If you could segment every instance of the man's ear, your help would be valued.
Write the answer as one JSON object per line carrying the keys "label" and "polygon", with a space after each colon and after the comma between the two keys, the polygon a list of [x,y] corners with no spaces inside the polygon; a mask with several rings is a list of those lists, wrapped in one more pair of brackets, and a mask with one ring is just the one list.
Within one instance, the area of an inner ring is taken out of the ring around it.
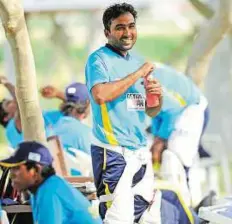
{"label": "man's ear", "polygon": [[107,38],[108,38],[110,31],[106,29],[105,28],[104,33],[106,37]]}
{"label": "man's ear", "polygon": [[28,171],[32,174],[30,175],[35,175],[35,173],[41,173],[41,169],[42,169],[40,165],[37,165],[33,168],[29,170],[31,171]]}

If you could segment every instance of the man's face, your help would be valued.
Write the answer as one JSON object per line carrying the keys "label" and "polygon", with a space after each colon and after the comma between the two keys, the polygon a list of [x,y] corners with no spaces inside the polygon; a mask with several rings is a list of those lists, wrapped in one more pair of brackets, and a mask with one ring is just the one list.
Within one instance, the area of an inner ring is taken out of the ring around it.
{"label": "man's face", "polygon": [[125,51],[125,53],[132,48],[136,41],[137,37],[137,32],[136,27],[135,20],[132,14],[130,13],[126,13],[121,15],[117,18],[111,21],[110,30],[105,30],[105,34],[108,40],[108,43],[115,47],[116,48],[120,51],[124,53]]}
{"label": "man's face", "polygon": [[22,165],[12,168],[11,169],[11,176],[12,184],[13,188],[14,188],[19,191],[22,191],[34,186],[36,184],[37,180],[38,173],[33,168],[29,170],[26,169],[28,168],[24,165]]}

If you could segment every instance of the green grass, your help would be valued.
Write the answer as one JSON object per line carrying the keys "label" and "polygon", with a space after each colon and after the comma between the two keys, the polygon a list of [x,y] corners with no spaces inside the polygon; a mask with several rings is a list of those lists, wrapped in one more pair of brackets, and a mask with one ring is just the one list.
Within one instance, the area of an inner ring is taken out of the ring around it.
{"label": "green grass", "polygon": [[[146,57],[151,60],[154,60],[162,62],[166,62],[172,54],[175,49],[177,48],[182,44],[186,37],[184,36],[173,36],[175,37],[169,36],[149,36],[147,37],[143,37],[139,38],[136,44],[135,48],[140,54],[145,56]],[[181,60],[184,58],[186,58],[189,53],[190,45],[190,43],[184,47],[181,52],[180,57],[176,60]]]}

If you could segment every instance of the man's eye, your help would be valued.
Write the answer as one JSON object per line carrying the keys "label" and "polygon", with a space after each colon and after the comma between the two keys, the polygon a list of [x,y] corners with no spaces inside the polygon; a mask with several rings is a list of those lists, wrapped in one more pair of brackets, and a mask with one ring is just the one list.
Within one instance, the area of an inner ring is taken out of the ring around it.
{"label": "man's eye", "polygon": [[116,30],[120,31],[124,29],[123,27],[117,27]]}

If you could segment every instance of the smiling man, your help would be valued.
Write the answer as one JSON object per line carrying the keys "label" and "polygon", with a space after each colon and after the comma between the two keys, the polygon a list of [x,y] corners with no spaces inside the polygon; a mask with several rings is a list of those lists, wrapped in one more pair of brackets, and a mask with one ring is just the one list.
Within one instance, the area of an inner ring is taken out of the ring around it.
{"label": "smiling man", "polygon": [[[155,203],[151,203],[154,196],[153,187],[153,176],[151,162],[151,156],[147,147],[145,128],[145,121],[146,113],[153,118],[159,112],[161,105],[161,88],[159,83],[155,80],[151,80],[148,85],[144,88],[143,79],[153,71],[154,67],[153,63],[147,62],[135,55],[130,51],[133,47],[137,38],[137,34],[136,23],[137,13],[133,6],[126,3],[113,5],[106,9],[103,15],[104,31],[106,37],[108,41],[106,45],[102,47],[90,55],[86,67],[86,81],[90,94],[90,100],[93,112],[93,137],[91,149],[95,182],[100,200],[100,213],[105,223],[136,223],[140,220],[146,221],[146,218],[141,216],[153,211],[154,218],[154,222],[159,216],[159,197],[157,193]],[[146,104],[146,92],[159,95],[159,106],[152,108],[148,108]],[[158,209],[152,210],[154,204]]]}

